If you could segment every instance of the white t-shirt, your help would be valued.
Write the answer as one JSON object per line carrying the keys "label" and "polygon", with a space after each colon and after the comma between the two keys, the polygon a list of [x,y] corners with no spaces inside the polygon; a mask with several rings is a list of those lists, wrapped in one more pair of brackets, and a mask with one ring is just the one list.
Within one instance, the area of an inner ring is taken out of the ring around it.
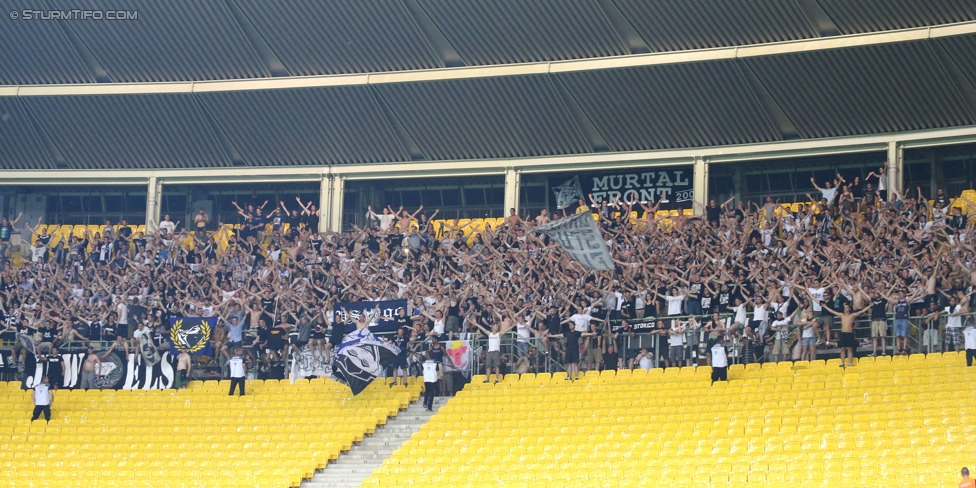
{"label": "white t-shirt", "polygon": [[428,360],[423,363],[423,377],[425,383],[435,383],[438,381],[437,374],[437,363],[432,360]]}
{"label": "white t-shirt", "polygon": [[392,214],[379,214],[374,217],[379,221],[380,228],[385,231],[389,229],[392,223],[396,216]]}
{"label": "white t-shirt", "polygon": [[34,387],[34,397],[36,406],[46,406],[51,404],[50,385],[47,383],[40,383]]}
{"label": "white t-shirt", "polygon": [[812,307],[813,311],[817,312],[822,311],[821,304],[824,298],[825,288],[808,288],[808,292],[816,299],[812,303]]}
{"label": "white t-shirt", "polygon": [[790,320],[786,319],[781,320],[776,320],[772,322],[771,326],[782,330],[776,331],[776,339],[783,340],[787,340],[789,331]]}
{"label": "white t-shirt", "polygon": [[711,364],[713,368],[723,368],[728,366],[728,363],[726,351],[724,344],[716,343],[710,350],[712,358],[711,360]]}
{"label": "white t-shirt", "polygon": [[575,314],[570,317],[570,319],[574,324],[574,330],[581,332],[585,332],[588,330],[589,324],[593,317],[587,314]]}
{"label": "white t-shirt", "polygon": [[681,306],[684,300],[685,296],[683,295],[676,296],[665,296],[668,304],[667,311],[667,315],[671,316],[674,315],[681,315]]}
{"label": "white t-shirt", "polygon": [[501,334],[495,333],[490,333],[488,336],[488,352],[500,352]]}
{"label": "white t-shirt", "polygon": [[641,357],[639,361],[639,366],[641,369],[650,370],[653,366],[653,361],[651,357],[647,355]]}
{"label": "white t-shirt", "polygon": [[824,199],[827,201],[827,204],[832,204],[837,192],[837,188],[824,188],[820,190]]}
{"label": "white t-shirt", "polygon": [[152,330],[147,327],[146,328],[138,329],[132,333],[135,340],[140,340],[140,338],[144,336],[148,339],[152,335]]}
{"label": "white t-shirt", "polygon": [[976,327],[970,326],[963,330],[963,332],[965,347],[966,350],[972,349],[976,349]]}
{"label": "white t-shirt", "polygon": [[[516,324],[517,342],[522,343],[527,343],[531,337],[531,333],[530,329],[526,323],[519,322]],[[525,321],[528,322],[528,320]]]}
{"label": "white t-shirt", "polygon": [[741,305],[735,306],[733,310],[734,314],[733,323],[739,323],[745,325],[747,320],[747,315],[745,303]]}
{"label": "white t-shirt", "polygon": [[160,222],[158,226],[159,230],[165,230],[169,233],[173,233],[175,230],[175,223],[171,221],[167,221],[165,220],[161,222]]}
{"label": "white t-shirt", "polygon": [[780,303],[778,302],[773,302],[769,311],[774,317],[776,312],[783,312],[784,317],[788,315],[789,303],[787,302]]}
{"label": "white t-shirt", "polygon": [[[946,323],[946,327],[957,328],[962,327],[962,315],[949,315]],[[955,307],[947,306],[944,311],[948,314],[953,313],[958,313],[961,309],[961,305],[956,305]]]}
{"label": "white t-shirt", "polygon": [[620,311],[622,307],[623,303],[623,294],[619,292],[615,292],[614,294],[615,302],[615,308],[613,308],[617,311]]}
{"label": "white t-shirt", "polygon": [[756,305],[753,310],[753,320],[758,321],[768,320],[767,310],[765,305]]}
{"label": "white t-shirt", "polygon": [[128,325],[128,306],[123,303],[119,303],[117,307],[118,317],[118,323],[122,325]]}
{"label": "white t-shirt", "polygon": [[685,337],[681,326],[673,324],[671,327],[671,331],[681,331],[681,333],[677,333],[669,336],[668,341],[670,346],[683,346],[684,344]]}
{"label": "white t-shirt", "polygon": [[443,335],[445,332],[445,321],[443,320],[434,320],[433,331],[435,334],[439,335]]}
{"label": "white t-shirt", "polygon": [[815,336],[815,331],[814,327],[811,326],[811,327],[803,329],[801,337],[804,338],[814,338]]}
{"label": "white t-shirt", "polygon": [[238,356],[234,356],[227,362],[231,378],[241,378],[245,376],[244,361],[242,357]]}

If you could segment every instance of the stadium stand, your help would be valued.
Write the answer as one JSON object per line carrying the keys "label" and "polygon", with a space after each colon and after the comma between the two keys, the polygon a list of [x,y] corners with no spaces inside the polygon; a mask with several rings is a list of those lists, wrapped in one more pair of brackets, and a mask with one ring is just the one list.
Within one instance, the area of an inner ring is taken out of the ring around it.
{"label": "stadium stand", "polygon": [[227,396],[228,381],[192,382],[186,390],[115,391],[111,390],[65,390],[57,392],[51,422],[29,422],[31,392],[22,390],[20,382],[0,383],[0,450],[5,454],[0,461],[0,486],[18,487],[31,486],[64,487],[96,486],[207,487],[218,486],[295,487],[334,459],[420,397],[420,381],[413,381],[411,386],[392,389],[379,381],[354,398],[346,387],[327,379],[289,381],[249,381],[247,397]]}
{"label": "stadium stand", "polygon": [[482,486],[689,486],[769,487],[796,486],[860,486],[955,487],[944,475],[971,462],[976,451],[968,441],[976,429],[969,421],[976,408],[958,399],[971,396],[976,369],[966,368],[962,355],[947,353],[861,359],[855,368],[838,369],[836,360],[731,366],[729,381],[710,384],[710,367],[590,372],[577,382],[564,382],[564,375],[508,375],[502,383],[486,385],[476,379],[444,407],[369,478],[363,486],[470,486],[473,481]]}
{"label": "stadium stand", "polygon": [[[416,370],[424,359],[440,363],[439,394],[453,397],[365,481],[364,486],[720,486],[733,487],[834,486],[957,487],[953,474],[974,463],[971,359],[976,357],[976,189],[976,125],[976,3],[962,0],[725,0],[338,1],[289,3],[229,0],[222,2],[128,2],[115,21],[63,17],[103,10],[57,10],[64,2],[10,10],[0,37],[0,360],[0,394],[0,487],[298,487],[335,461],[388,422],[406,421],[424,386]],[[348,325],[366,333],[374,325],[342,307],[395,300],[403,303],[391,334],[410,387],[376,381],[360,393],[330,379]],[[686,166],[682,185],[643,183],[639,199],[611,183],[596,200],[579,186],[579,209],[551,200],[557,174],[649,170]],[[215,323],[200,339],[188,389],[164,389],[161,370],[172,365],[184,317]],[[597,223],[585,247],[608,253],[602,266],[587,266],[569,243],[536,231],[574,211]],[[51,421],[30,421],[31,387],[46,374],[57,389]],[[282,193],[295,184],[302,217],[274,218],[261,186]],[[703,352],[728,339],[729,381],[715,382]],[[378,228],[364,211],[381,203],[420,208]],[[227,397],[227,376],[242,381],[236,348],[247,349],[247,397]],[[533,371],[491,383],[481,374],[493,360],[501,371]],[[80,376],[107,378],[105,371],[125,371],[122,380],[90,387]],[[205,203],[214,220],[192,227],[189,212]],[[540,370],[551,371],[584,364],[580,380]],[[105,233],[104,219],[143,222]],[[910,154],[930,147],[967,146],[953,153]],[[424,190],[399,186],[403,178],[423,182]]]}

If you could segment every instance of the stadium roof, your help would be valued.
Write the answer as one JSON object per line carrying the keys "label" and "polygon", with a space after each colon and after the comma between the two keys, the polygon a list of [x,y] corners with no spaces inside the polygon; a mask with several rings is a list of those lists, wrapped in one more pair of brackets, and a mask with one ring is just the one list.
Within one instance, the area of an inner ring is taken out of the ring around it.
{"label": "stadium roof", "polygon": [[[123,9],[136,12],[137,19],[129,21],[75,21],[5,20],[0,33],[0,85],[209,80],[374,72],[564,60],[747,45],[928,26],[976,20],[976,3],[968,0],[722,0],[540,0],[518,1],[480,0],[328,0],[312,2],[251,0],[203,1],[196,2],[145,0],[108,1],[52,0],[55,9]],[[37,1],[7,0],[5,12],[39,8]]]}
{"label": "stadium roof", "polygon": [[[124,1],[124,8],[138,11],[138,21],[5,21],[0,33],[0,96],[0,159],[0,169],[168,168],[348,164],[388,162],[472,160],[719,146],[885,133],[976,125],[976,3],[970,1],[848,0],[754,1],[535,0],[530,2],[423,0],[383,0],[303,2],[166,2]],[[363,73],[370,76],[313,79],[309,87],[202,89],[196,83],[153,85],[145,82],[206,82],[210,80],[295,80],[288,77]],[[862,43],[839,36],[949,24],[962,21],[963,30],[932,36],[933,29],[917,29],[915,35]],[[781,49],[746,56],[747,48],[779,41],[839,39],[828,48]],[[119,3],[55,1],[55,8],[119,8]],[[484,65],[513,70],[458,76],[450,69]],[[654,53],[680,51],[673,60],[647,62]],[[433,77],[409,79],[417,70],[435,70]],[[86,95],[82,84],[112,88]],[[23,2],[14,0],[9,9],[17,12]]]}

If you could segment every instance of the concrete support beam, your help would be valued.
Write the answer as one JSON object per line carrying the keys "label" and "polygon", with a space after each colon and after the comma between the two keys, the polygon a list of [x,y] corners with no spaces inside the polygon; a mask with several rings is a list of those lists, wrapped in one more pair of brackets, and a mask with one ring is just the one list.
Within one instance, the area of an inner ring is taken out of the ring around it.
{"label": "concrete support beam", "polygon": [[508,216],[511,209],[515,209],[516,213],[518,213],[520,171],[510,167],[505,169],[504,206],[504,215]]}
{"label": "concrete support beam", "polygon": [[[701,157],[697,157],[694,162],[694,171],[693,188],[694,200],[707,206],[708,194],[708,173],[709,165],[707,161]],[[693,205],[695,215],[700,215],[704,213],[704,209],[698,205]]]}
{"label": "concrete support beam", "polygon": [[329,216],[327,230],[330,229],[335,232],[342,232],[342,219],[344,199],[344,194],[345,178],[341,175],[333,175],[331,179],[331,187],[330,192],[331,196],[328,210],[325,214]]}
{"label": "concrete support beam", "polygon": [[333,176],[330,174],[325,174],[319,180],[319,233],[329,230],[329,226],[332,222],[332,182]]}
{"label": "concrete support beam", "polygon": [[162,188],[162,181],[153,176],[149,176],[148,182],[145,223],[147,230],[152,229],[154,230],[160,219],[161,196]]}
{"label": "concrete support beam", "polygon": [[903,193],[904,172],[904,164],[903,155],[904,149],[901,144],[895,141],[888,142],[887,153],[887,165],[886,169],[887,177],[887,185],[889,201],[893,199],[894,190],[899,193]]}

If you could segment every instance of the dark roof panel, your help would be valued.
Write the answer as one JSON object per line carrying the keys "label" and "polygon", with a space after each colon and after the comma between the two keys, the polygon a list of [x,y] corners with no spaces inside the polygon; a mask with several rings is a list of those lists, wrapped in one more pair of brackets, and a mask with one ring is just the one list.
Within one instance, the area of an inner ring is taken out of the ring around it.
{"label": "dark roof panel", "polygon": [[976,124],[976,108],[963,97],[939,63],[927,41],[888,45],[798,53],[766,57],[749,58],[745,60],[796,126],[802,138],[813,138],[917,130]]}
{"label": "dark roof panel", "polygon": [[399,1],[377,0],[322,0],[313,2],[290,0],[235,0],[292,76],[412,70],[443,67],[441,63],[430,49],[407,9]]}
{"label": "dark roof panel", "polygon": [[976,35],[969,35],[967,36],[958,36],[941,38],[936,41],[956,66],[976,89]]}
{"label": "dark roof panel", "polygon": [[218,1],[98,0],[52,0],[55,7],[63,10],[84,9],[99,11],[121,11],[133,14],[137,17],[129,20],[84,20],[61,22],[74,31],[114,82],[165,81],[186,81],[267,77],[268,73],[257,58],[225,4]]}
{"label": "dark roof panel", "polygon": [[764,113],[754,95],[731,61],[685,64],[613,70],[569,73],[558,75],[588,115],[613,151],[627,151],[750,143],[780,140],[780,134],[769,117]]}
{"label": "dark roof panel", "polygon": [[377,85],[376,89],[429,159],[439,160],[462,159],[481,159],[582,153],[590,150],[560,98],[544,75],[458,80],[402,84]]}
{"label": "dark roof panel", "polygon": [[218,124],[233,143],[247,164],[260,166],[289,165],[367,163],[409,160],[409,156],[401,146],[382,111],[372,97],[368,87],[322,88],[213,93],[200,95]]}
{"label": "dark roof panel", "polygon": [[48,149],[42,134],[38,134],[28,112],[24,110],[19,99],[11,97],[0,97],[0,153],[0,169],[55,169],[55,159]]}
{"label": "dark roof panel", "polygon": [[966,0],[816,0],[837,26],[842,34],[849,34],[920,27],[976,20],[976,1]]}
{"label": "dark roof panel", "polygon": [[230,166],[230,161],[213,135],[204,115],[190,95],[166,95],[67,96],[31,97],[22,99],[64,156],[68,166],[72,168],[172,168]]}
{"label": "dark roof panel", "polygon": [[[43,3],[29,0],[0,1],[3,17],[0,22],[0,85],[37,84],[90,83],[95,81],[94,77],[86,68],[82,60],[70,43],[64,32],[65,22],[49,20],[30,20],[20,17],[25,9],[32,11],[42,9]],[[14,11],[19,18],[15,19],[8,18]]]}
{"label": "dark roof panel", "polygon": [[754,44],[818,37],[817,33],[795,2],[743,0],[678,0],[660,1],[638,0],[613,0],[653,52],[672,51]]}
{"label": "dark roof panel", "polygon": [[418,0],[421,6],[468,65],[488,65],[613,56],[629,54],[603,13],[598,3],[588,0],[541,0],[519,1],[477,0]]}

